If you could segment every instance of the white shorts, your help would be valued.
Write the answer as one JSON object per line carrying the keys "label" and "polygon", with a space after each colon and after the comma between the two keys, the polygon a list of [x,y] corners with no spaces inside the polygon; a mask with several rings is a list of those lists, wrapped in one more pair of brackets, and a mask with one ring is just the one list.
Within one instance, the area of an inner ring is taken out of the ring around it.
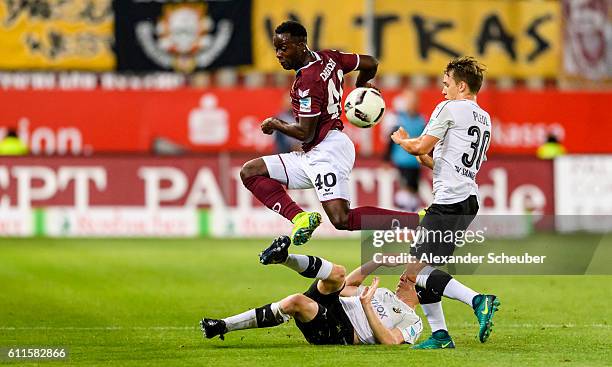
{"label": "white shorts", "polygon": [[322,141],[308,152],[293,152],[262,157],[266,165],[270,177],[286,185],[288,189],[306,189],[315,187],[320,202],[336,199],[344,199],[350,202],[349,185],[349,179],[355,160],[355,148],[353,143],[347,135],[337,130],[331,130]]}

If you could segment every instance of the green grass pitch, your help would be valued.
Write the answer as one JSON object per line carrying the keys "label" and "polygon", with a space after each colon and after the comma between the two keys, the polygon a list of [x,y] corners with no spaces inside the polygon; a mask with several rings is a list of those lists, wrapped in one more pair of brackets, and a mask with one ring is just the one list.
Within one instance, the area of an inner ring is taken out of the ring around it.
{"label": "green grass pitch", "polygon": [[[256,365],[315,366],[412,365],[474,366],[481,365],[501,366],[546,365],[580,366],[612,364],[612,345],[611,276],[457,276],[460,280],[477,290],[497,294],[502,299],[502,307],[495,317],[495,328],[489,341],[483,345],[476,340],[477,327],[471,309],[455,300],[445,300],[444,304],[450,331],[457,345],[457,350],[415,351],[405,346],[311,346],[306,343],[292,321],[277,328],[240,331],[226,335],[226,341],[203,339],[197,323],[203,316],[220,318],[277,300],[289,294],[305,291],[310,281],[281,266],[261,267],[256,256],[268,243],[260,240],[203,240],[1,239],[0,244],[0,347],[33,346],[64,346],[70,350],[69,361],[28,362],[46,365],[68,364],[94,366],[190,365],[237,366]],[[293,251],[321,256],[352,269],[359,263],[360,249],[356,240],[316,240]],[[397,276],[382,276],[382,285],[392,288],[397,280]]]}

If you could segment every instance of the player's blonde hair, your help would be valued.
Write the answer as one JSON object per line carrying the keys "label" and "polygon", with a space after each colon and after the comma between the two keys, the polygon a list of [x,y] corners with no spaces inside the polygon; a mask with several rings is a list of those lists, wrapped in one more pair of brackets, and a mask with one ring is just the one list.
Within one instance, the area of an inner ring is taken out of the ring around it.
{"label": "player's blonde hair", "polygon": [[453,59],[446,66],[444,73],[453,78],[457,82],[462,81],[466,83],[473,94],[477,94],[481,88],[484,76],[484,72],[486,71],[486,66],[479,62],[478,60],[471,56],[464,56]]}

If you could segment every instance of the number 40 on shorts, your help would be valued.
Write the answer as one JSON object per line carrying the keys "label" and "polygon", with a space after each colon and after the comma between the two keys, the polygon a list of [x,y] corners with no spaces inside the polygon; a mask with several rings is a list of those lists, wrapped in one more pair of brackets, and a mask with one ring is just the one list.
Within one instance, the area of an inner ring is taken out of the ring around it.
{"label": "number 40 on shorts", "polygon": [[324,186],[328,188],[335,186],[337,182],[337,179],[335,173],[330,172],[323,175],[318,173],[315,179],[315,185],[317,189],[317,190],[321,190]]}

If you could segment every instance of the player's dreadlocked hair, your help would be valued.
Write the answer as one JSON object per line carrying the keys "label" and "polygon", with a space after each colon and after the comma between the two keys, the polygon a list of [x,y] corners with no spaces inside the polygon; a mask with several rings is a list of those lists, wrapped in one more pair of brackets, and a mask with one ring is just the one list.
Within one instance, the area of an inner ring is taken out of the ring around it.
{"label": "player's dreadlocked hair", "polygon": [[289,20],[282,23],[276,27],[275,32],[277,34],[289,33],[292,37],[303,38],[305,42],[307,36],[307,32],[304,26],[298,22],[293,20]]}
{"label": "player's dreadlocked hair", "polygon": [[450,72],[453,72],[452,76],[455,82],[464,81],[468,86],[471,92],[475,94],[479,92],[483,81],[483,74],[486,69],[485,65],[482,64],[473,57],[469,56],[463,56],[451,60],[446,67],[444,73],[450,76]]}

